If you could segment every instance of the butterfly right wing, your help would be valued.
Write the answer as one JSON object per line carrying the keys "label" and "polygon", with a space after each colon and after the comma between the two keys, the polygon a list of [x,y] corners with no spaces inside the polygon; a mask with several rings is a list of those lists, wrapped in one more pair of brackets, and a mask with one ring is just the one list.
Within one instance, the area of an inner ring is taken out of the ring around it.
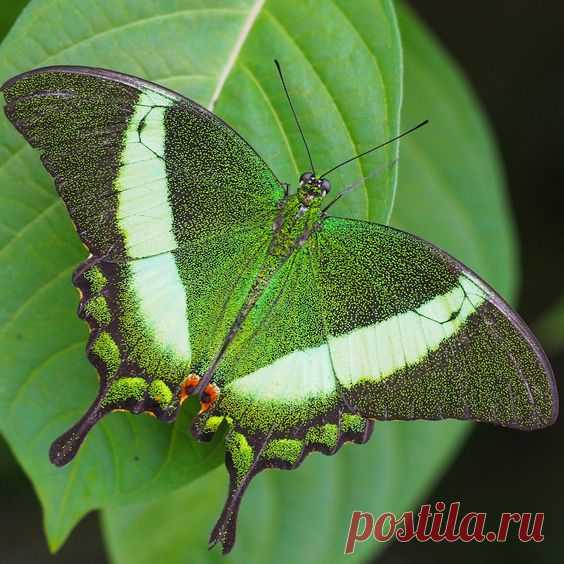
{"label": "butterfly right wing", "polygon": [[333,367],[342,390],[341,395],[352,411],[366,417],[378,419],[472,419],[525,430],[541,428],[554,423],[558,412],[558,397],[552,369],[537,340],[519,317],[494,290],[461,263],[422,239],[390,227],[361,221],[327,217],[321,230],[315,235],[320,291],[323,295],[325,324]]}

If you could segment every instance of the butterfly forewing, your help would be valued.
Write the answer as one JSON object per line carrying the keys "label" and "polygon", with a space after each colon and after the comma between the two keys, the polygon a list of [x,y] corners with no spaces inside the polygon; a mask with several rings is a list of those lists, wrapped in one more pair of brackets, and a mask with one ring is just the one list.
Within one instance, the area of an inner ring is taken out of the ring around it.
{"label": "butterfly forewing", "polygon": [[355,411],[366,417],[381,419],[470,419],[530,430],[552,424],[557,414],[557,397],[553,374],[547,359],[535,338],[523,322],[495,292],[467,268],[444,252],[417,237],[389,227],[360,221],[328,218],[316,237],[320,277],[320,290],[323,294],[333,368],[347,402]]}
{"label": "butterfly forewing", "polygon": [[188,240],[239,224],[252,223],[283,196],[283,189],[266,164],[240,136],[216,116],[189,99],[150,82],[111,71],[81,67],[48,67],[28,72],[11,79],[3,85],[7,116],[32,145],[41,151],[42,161],[52,176],[82,239],[95,256],[105,256],[111,251],[113,257],[139,258],[173,250]]}

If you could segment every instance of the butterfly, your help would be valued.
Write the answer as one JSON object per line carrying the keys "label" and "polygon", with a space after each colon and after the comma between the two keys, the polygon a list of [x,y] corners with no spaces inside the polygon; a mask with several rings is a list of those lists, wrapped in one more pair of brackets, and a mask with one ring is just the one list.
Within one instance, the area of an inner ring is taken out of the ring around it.
{"label": "butterfly", "polygon": [[190,430],[199,440],[210,440],[221,425],[226,426],[226,464],[230,478],[226,503],[209,539],[228,552],[234,544],[237,513],[243,493],[254,475],[266,468],[296,468],[312,450],[334,455],[346,441],[361,444],[369,440],[375,420],[456,418],[488,422],[531,431],[554,423],[559,404],[553,372],[541,346],[522,320],[488,284],[450,255],[416,236],[385,225],[331,216],[323,203],[332,188],[329,179],[312,171],[302,174],[295,194],[290,192],[249,144],[222,120],[193,101],[159,85],[131,76],[98,68],[59,66],[33,70],[9,79],[2,87],[7,118],[37,150],[90,254],[72,276],[80,295],[78,315],[90,325],[87,355],[101,377],[97,397],[83,417],[51,445],[50,460],[59,467],[72,460],[90,429],[107,413],[117,410],[152,414],[164,421],[174,420],[184,399],[196,395],[202,407]]}

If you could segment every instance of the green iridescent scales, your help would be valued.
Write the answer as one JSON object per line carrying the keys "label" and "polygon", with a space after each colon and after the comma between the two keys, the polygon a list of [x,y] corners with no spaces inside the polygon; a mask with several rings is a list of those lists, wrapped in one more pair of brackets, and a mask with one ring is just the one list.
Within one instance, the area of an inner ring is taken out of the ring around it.
{"label": "green iridescent scales", "polygon": [[551,424],[557,416],[557,395],[552,372],[544,353],[526,326],[494,291],[455,259],[412,235],[371,223],[326,217],[321,211],[321,195],[306,181],[290,196],[256,152],[226,124],[194,102],[152,83],[110,71],[77,67],[52,67],[18,75],[2,86],[8,118],[39,151],[90,255],[73,276],[81,295],[78,313],[92,329],[86,351],[100,375],[100,391],[85,417],[53,443],[50,454],[55,465],[67,464],[75,455],[88,430],[107,412],[117,409],[150,413],[167,422],[176,418],[187,378],[196,373],[201,384],[188,392],[202,395],[208,380],[219,392],[217,399],[193,421],[193,435],[208,441],[224,421],[229,425],[225,444],[230,483],[226,504],[209,541],[222,543],[225,553],[234,545],[237,512],[243,493],[253,476],[265,468],[296,468],[311,450],[333,455],[346,442],[364,443],[369,439],[374,419],[475,419],[523,429],[535,429]]}

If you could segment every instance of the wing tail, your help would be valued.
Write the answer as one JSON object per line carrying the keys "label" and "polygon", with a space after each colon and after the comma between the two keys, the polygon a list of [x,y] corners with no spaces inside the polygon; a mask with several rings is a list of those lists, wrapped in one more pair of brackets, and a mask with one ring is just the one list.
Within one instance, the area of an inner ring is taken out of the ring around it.
{"label": "wing tail", "polygon": [[52,444],[49,451],[49,457],[52,464],[59,467],[64,466],[73,460],[84,440],[91,429],[108,411],[102,407],[102,401],[106,391],[101,389],[96,399],[88,410],[80,420],[67,431],[58,437]]}

